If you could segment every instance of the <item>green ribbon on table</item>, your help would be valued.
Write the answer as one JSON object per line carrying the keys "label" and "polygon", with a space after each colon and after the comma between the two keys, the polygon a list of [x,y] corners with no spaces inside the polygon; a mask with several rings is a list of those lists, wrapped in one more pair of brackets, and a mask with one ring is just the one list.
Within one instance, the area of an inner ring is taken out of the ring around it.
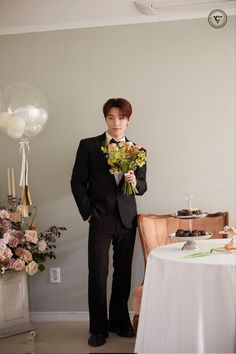
{"label": "green ribbon on table", "polygon": [[196,252],[192,254],[188,255],[182,258],[186,259],[193,258],[208,256],[213,254],[213,251],[224,251],[226,250],[222,247],[218,247],[220,248],[211,249],[210,251],[200,252]]}
{"label": "green ribbon on table", "polygon": [[190,258],[194,258],[208,256],[213,254],[212,250],[213,251],[212,249],[211,251],[205,252],[198,252],[188,255],[184,257],[185,259],[188,258],[186,259]]}

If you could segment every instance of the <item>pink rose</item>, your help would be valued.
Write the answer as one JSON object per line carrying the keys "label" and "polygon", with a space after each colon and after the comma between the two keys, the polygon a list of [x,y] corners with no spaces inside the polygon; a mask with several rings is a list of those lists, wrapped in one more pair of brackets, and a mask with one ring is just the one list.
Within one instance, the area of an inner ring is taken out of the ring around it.
{"label": "pink rose", "polygon": [[35,261],[31,261],[28,265],[26,265],[25,269],[27,274],[32,275],[34,275],[38,270],[38,265]]}
{"label": "pink rose", "polygon": [[3,209],[4,210],[0,210],[0,218],[5,219],[9,219],[9,217],[10,217],[8,212],[7,211]]}
{"label": "pink rose", "polygon": [[3,234],[3,239],[6,244],[8,244],[10,239],[12,238],[10,237],[12,237],[10,232],[7,232]]}
{"label": "pink rose", "polygon": [[4,239],[0,239],[0,252],[4,249],[6,249],[6,243]]}
{"label": "pink rose", "polygon": [[117,144],[115,143],[110,143],[109,146],[110,149],[114,149],[117,150]]}
{"label": "pink rose", "polygon": [[11,222],[7,220],[4,220],[2,223],[3,229],[6,231],[11,230],[12,226]]}
{"label": "pink rose", "polygon": [[18,258],[18,260],[17,258],[13,264],[13,269],[17,271],[22,271],[25,267],[25,263],[22,259]]}
{"label": "pink rose", "polygon": [[11,237],[8,242],[9,246],[14,248],[18,246],[17,245],[19,244],[19,239],[15,237]]}
{"label": "pink rose", "polygon": [[32,259],[32,254],[27,250],[21,247],[17,247],[14,251],[15,254],[19,257],[25,262],[27,263],[31,261]]}
{"label": "pink rose", "polygon": [[17,230],[13,230],[12,233],[12,235],[20,240],[22,239],[23,235],[23,233],[22,232]]}
{"label": "pink rose", "polygon": [[35,244],[37,244],[38,240],[37,231],[35,230],[26,230],[25,232],[25,236],[26,240]]}
{"label": "pink rose", "polygon": [[13,267],[15,260],[11,258],[11,259],[8,260],[3,262],[4,268],[7,269],[13,269]]}
{"label": "pink rose", "polygon": [[46,244],[45,240],[42,240],[38,242],[38,248],[40,252],[44,252],[45,251],[47,247],[47,242]]}
{"label": "pink rose", "polygon": [[17,247],[14,251],[15,254],[20,257],[23,257],[24,251],[25,250],[21,247]]}
{"label": "pink rose", "polygon": [[32,254],[30,253],[31,252],[25,249],[23,249],[23,253],[21,257],[24,261],[28,263],[29,262],[32,260]]}
{"label": "pink rose", "polygon": [[10,248],[7,247],[1,251],[0,252],[0,260],[3,261],[11,259],[12,255],[12,252]]}

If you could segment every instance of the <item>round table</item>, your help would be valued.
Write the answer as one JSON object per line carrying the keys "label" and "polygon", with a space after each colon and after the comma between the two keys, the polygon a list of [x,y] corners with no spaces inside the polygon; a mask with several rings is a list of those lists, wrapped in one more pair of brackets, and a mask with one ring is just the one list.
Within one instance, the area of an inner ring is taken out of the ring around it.
{"label": "round table", "polygon": [[[210,256],[194,258],[184,258],[196,252],[182,250],[183,243],[181,242],[160,247],[151,251],[147,261],[139,322],[135,348],[135,353],[236,353],[236,251],[214,251]],[[213,248],[223,247],[230,240],[224,239],[197,241],[201,251],[208,251]]]}

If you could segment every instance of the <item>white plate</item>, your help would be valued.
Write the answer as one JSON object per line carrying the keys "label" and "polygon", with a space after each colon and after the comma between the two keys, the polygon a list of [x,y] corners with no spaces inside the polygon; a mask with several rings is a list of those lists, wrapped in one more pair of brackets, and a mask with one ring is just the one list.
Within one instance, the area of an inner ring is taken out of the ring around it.
{"label": "white plate", "polygon": [[175,213],[171,215],[173,215],[173,216],[179,219],[194,219],[206,217],[208,215],[207,213],[203,213],[199,215],[191,215],[181,216],[176,213]]}
{"label": "white plate", "polygon": [[187,237],[183,236],[184,237],[179,236],[175,236],[175,233],[172,233],[168,235],[173,239],[186,241],[191,240],[203,240],[208,239],[213,236],[213,233],[207,233],[207,235],[197,236],[191,236]]}

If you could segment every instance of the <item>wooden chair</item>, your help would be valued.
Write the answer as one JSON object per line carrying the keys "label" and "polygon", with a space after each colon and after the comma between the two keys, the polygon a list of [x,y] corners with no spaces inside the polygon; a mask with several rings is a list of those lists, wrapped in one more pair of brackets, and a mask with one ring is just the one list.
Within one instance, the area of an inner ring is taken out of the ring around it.
{"label": "wooden chair", "polygon": [[[143,252],[145,266],[146,268],[147,257],[150,251],[155,248],[174,242],[168,235],[175,232],[180,228],[185,230],[189,229],[189,221],[186,219],[178,219],[169,214],[165,215],[145,214],[139,214],[137,219],[138,225],[138,230]],[[205,230],[213,233],[213,238],[221,238],[222,236],[219,231],[223,230],[224,226],[229,225],[229,216],[228,212],[219,212],[210,214],[203,218],[193,219],[192,224],[193,229]],[[135,289],[133,298],[134,308],[134,314],[133,323],[135,331],[137,331],[139,314],[140,312],[143,285],[142,285]]]}

